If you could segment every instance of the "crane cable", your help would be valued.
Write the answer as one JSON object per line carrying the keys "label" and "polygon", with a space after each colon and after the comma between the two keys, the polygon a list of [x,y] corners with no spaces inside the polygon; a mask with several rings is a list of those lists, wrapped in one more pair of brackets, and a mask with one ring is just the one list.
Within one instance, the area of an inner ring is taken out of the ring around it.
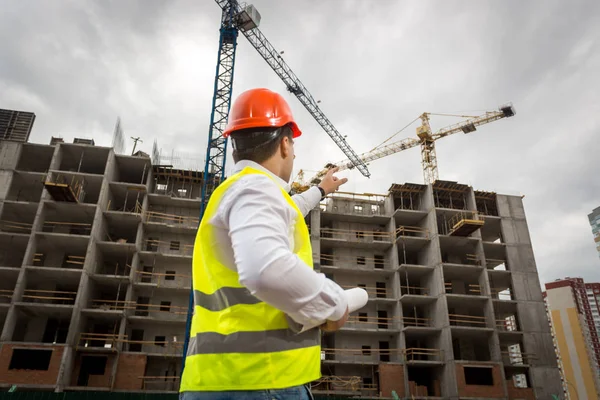
{"label": "crane cable", "polygon": [[394,134],[388,138],[383,142],[375,147],[371,150],[369,151],[373,151],[381,147],[392,139],[396,136],[402,132],[419,119],[420,119],[420,116],[417,117],[405,126]]}

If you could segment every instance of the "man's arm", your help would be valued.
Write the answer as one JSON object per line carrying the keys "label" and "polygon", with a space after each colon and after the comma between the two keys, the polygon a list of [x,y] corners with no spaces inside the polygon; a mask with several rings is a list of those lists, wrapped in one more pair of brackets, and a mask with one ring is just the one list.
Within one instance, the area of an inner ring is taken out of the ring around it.
{"label": "man's arm", "polygon": [[293,211],[282,197],[280,189],[277,185],[266,179],[258,184],[245,185],[236,194],[235,200],[229,209],[226,218],[240,282],[255,296],[285,313],[301,325],[313,324],[326,320],[337,321],[344,318],[347,308],[347,300],[343,289],[334,282],[313,270],[291,251],[288,235],[288,225],[293,219]]}
{"label": "man's arm", "polygon": [[337,167],[328,171],[318,187],[314,186],[302,193],[292,196],[293,200],[301,211],[303,216],[306,216],[311,210],[317,206],[322,196],[319,187],[324,191],[325,195],[335,192],[339,187],[347,182],[347,178],[340,179],[332,175],[339,170]]}

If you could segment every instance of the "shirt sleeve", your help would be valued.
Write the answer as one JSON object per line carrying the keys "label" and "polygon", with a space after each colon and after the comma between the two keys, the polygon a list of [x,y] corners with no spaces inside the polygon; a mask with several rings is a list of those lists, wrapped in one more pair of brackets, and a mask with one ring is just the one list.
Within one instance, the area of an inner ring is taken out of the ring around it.
{"label": "shirt sleeve", "polygon": [[321,197],[321,193],[318,187],[314,186],[304,192],[299,194],[295,194],[292,198],[302,213],[303,216],[305,216],[313,209],[317,206],[320,201]]}
{"label": "shirt sleeve", "polygon": [[236,191],[236,196],[225,216],[240,282],[256,297],[282,311],[298,323],[303,325],[314,324],[328,320],[340,320],[347,310],[347,299],[342,288],[322,274],[314,271],[290,250],[289,230],[297,215],[282,197],[280,187],[265,178],[260,180],[252,180],[252,184],[235,183],[245,185]]}

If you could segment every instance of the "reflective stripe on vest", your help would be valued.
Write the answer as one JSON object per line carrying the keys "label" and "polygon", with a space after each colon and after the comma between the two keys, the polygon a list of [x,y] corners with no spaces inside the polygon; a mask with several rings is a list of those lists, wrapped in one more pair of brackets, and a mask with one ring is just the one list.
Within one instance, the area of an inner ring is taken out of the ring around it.
{"label": "reflective stripe on vest", "polygon": [[[214,391],[276,389],[301,385],[320,378],[320,332],[317,328],[297,335],[298,326],[282,312],[256,298],[240,284],[238,274],[221,263],[214,244],[213,228],[208,222],[214,216],[225,193],[232,184],[243,176],[251,174],[261,174],[273,178],[262,171],[247,167],[221,184],[212,194],[198,230],[194,247],[193,263],[194,311],[190,333],[190,339],[184,372],[181,381],[180,391]],[[309,233],[303,216],[289,195],[281,188],[282,196],[298,215],[294,229],[294,253],[312,268],[313,264]]]}

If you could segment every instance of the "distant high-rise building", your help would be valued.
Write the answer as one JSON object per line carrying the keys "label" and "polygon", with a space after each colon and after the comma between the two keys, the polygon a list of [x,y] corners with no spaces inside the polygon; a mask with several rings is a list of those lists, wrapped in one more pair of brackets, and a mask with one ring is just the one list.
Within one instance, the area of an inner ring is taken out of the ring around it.
{"label": "distant high-rise building", "polygon": [[4,109],[0,109],[0,139],[22,142],[28,142],[29,137],[35,120],[35,114],[30,112],[19,111]]}
{"label": "distant high-rise building", "polygon": [[600,283],[585,283],[582,278],[567,278],[546,284],[546,302],[552,325],[561,361],[562,372],[571,398],[598,398],[600,383],[600,343],[599,339],[600,327]]}
{"label": "distant high-rise building", "polygon": [[594,235],[594,239],[596,246],[600,258],[600,205],[591,212],[588,216],[589,221],[592,228],[592,231]]}

